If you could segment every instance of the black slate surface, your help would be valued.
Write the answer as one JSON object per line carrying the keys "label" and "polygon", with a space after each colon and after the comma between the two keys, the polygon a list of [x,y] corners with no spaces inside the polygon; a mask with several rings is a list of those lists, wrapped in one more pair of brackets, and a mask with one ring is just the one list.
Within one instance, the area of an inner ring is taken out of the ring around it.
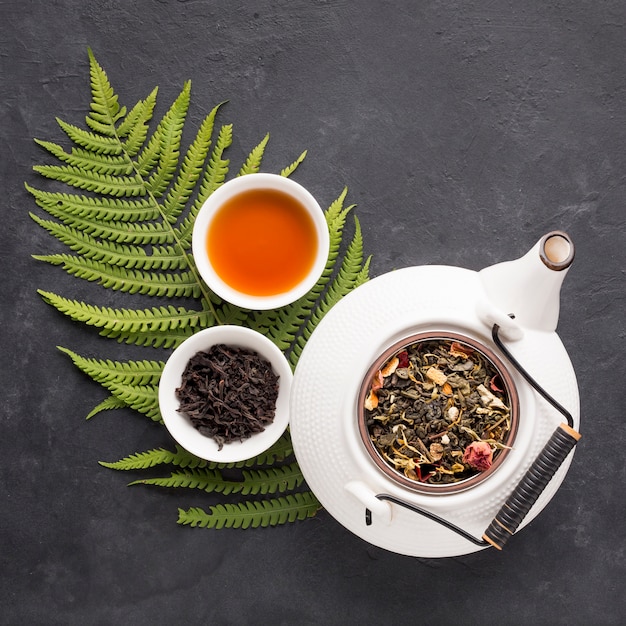
{"label": "black slate surface", "polygon": [[[7,624],[358,624],[420,623],[439,624],[620,624],[626,619],[625,580],[624,257],[626,6],[621,1],[429,2],[259,1],[253,3],[96,0],[92,2],[11,0],[0,3],[1,158],[3,394],[0,439],[0,623]],[[308,148],[308,158],[296,175],[326,206],[347,186],[361,224],[374,276],[407,265],[440,263],[476,269],[524,254],[543,233],[559,227],[575,240],[578,255],[563,287],[559,333],[575,366],[580,388],[583,438],[562,488],[539,517],[512,539],[505,550],[437,560],[400,556],[363,543],[323,512],[310,520],[272,529],[207,531],[176,526],[177,507],[207,504],[209,496],[125,487],[127,477],[96,464],[169,442],[162,430],[135,413],[120,411],[85,422],[83,417],[104,396],[99,386],[82,376],[55,347],[62,344],[86,355],[121,359],[134,352],[68,321],[37,297],[38,288],[85,300],[103,292],[29,256],[49,252],[54,243],[27,215],[37,207],[23,186],[42,182],[30,167],[46,159],[32,138],[62,141],[55,117],[81,125],[89,105],[87,46],[92,48],[123,102],[131,105],[159,84],[161,115],[189,78],[192,82],[192,126],[217,103],[227,100],[219,121],[234,123],[233,162],[238,162],[269,131],[271,138],[263,169],[275,172]]]}

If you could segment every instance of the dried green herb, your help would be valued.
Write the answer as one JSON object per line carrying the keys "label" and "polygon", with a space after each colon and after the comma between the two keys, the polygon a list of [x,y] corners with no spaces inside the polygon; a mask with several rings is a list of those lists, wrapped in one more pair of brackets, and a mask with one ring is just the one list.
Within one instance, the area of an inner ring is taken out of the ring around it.
{"label": "dried green herb", "polygon": [[364,404],[367,430],[375,449],[388,465],[410,480],[428,484],[448,484],[462,481],[490,468],[494,459],[505,446],[511,427],[511,410],[507,394],[497,369],[485,355],[462,342],[437,339],[417,341],[394,354],[374,375]]}
{"label": "dried green herb", "polygon": [[182,375],[181,386],[175,391],[179,404],[179,412],[185,414],[200,433],[216,440],[221,451],[224,444],[249,438],[255,433],[261,432],[274,420],[278,390],[279,377],[275,374],[269,361],[250,350],[219,344],[196,354],[189,360]]}

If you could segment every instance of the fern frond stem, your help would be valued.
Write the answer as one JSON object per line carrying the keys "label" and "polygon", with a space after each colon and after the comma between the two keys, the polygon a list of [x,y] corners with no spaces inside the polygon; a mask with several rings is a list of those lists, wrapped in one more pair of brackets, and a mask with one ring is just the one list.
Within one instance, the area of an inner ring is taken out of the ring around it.
{"label": "fern frond stem", "polygon": [[[221,319],[212,301],[211,295],[200,276],[195,264],[191,259],[191,254],[184,246],[176,230],[170,222],[167,216],[151,190],[148,190],[148,195],[154,205],[157,209],[163,221],[168,227],[174,240],[174,245],[185,260],[189,270],[194,276],[199,286],[203,299],[218,325],[222,324]],[[137,167],[133,162],[133,168]]]}

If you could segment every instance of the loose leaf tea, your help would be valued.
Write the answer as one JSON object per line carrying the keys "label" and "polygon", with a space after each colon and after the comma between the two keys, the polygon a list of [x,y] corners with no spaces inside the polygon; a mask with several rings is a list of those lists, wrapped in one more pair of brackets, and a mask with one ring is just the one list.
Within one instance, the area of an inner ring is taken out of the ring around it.
{"label": "loose leaf tea", "polygon": [[221,451],[225,443],[244,440],[257,433],[273,422],[278,394],[278,377],[267,360],[250,350],[220,344],[213,346],[207,351],[199,352],[190,359],[182,375],[182,383],[175,393],[180,402],[179,411],[187,416],[200,433],[216,440]]}
{"label": "loose leaf tea", "polygon": [[415,342],[396,353],[373,375],[364,403],[367,432],[374,447],[387,464],[410,480],[428,484],[441,485],[459,482],[489,469],[494,459],[503,449],[511,428],[511,407],[503,382],[493,363],[484,355],[469,345],[458,341],[436,339]]}

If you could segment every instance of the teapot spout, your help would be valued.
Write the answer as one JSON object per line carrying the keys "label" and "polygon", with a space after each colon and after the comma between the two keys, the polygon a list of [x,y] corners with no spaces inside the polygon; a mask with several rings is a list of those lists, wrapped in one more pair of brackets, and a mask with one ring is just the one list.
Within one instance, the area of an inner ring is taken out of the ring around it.
{"label": "teapot spout", "polygon": [[562,231],[552,231],[542,237],[528,253],[517,260],[500,263],[484,269],[478,273],[489,302],[516,323],[519,327],[550,332],[554,332],[557,326],[559,314],[561,285],[574,258],[574,246],[570,237]]}

